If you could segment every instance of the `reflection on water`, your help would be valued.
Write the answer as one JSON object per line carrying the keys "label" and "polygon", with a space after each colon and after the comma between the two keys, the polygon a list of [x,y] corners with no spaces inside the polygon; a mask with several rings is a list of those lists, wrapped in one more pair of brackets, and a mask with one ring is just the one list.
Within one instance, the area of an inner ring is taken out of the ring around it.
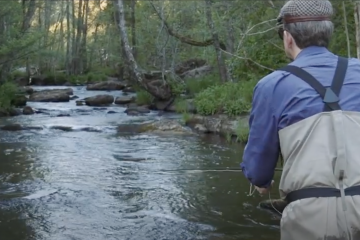
{"label": "reflection on water", "polygon": [[[240,145],[227,145],[218,138],[179,137],[143,135],[126,137],[117,135],[109,126],[131,121],[132,118],[123,114],[121,108],[117,108],[118,114],[107,115],[106,110],[100,111],[85,107],[91,114],[87,115],[77,114],[62,118],[41,115],[31,116],[21,116],[11,119],[3,119],[4,123],[9,121],[23,124],[47,126],[57,124],[76,126],[96,126],[108,131],[96,132],[65,132],[46,128],[40,131],[0,132],[0,240],[55,240],[152,239],[279,239],[279,220],[256,206],[261,199],[257,196],[247,197],[249,185],[240,171],[222,171],[228,168],[237,169],[239,165],[242,149]],[[76,108],[74,102],[50,104],[36,103],[37,108],[65,109],[72,112]],[[76,96],[95,95],[80,88],[74,91]],[[274,198],[278,194],[274,190]]]}

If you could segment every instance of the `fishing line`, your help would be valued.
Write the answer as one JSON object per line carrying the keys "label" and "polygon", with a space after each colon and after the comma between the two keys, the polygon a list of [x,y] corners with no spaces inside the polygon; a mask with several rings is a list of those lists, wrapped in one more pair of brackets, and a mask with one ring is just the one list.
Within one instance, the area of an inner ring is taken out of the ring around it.
{"label": "fishing line", "polygon": [[[172,169],[174,170],[168,169],[164,169],[158,171],[165,172],[179,172],[183,171],[194,172],[242,172],[242,170],[237,168],[221,168],[217,169]],[[276,168],[275,171],[282,171],[282,168]]]}
{"label": "fishing line", "polygon": [[[252,187],[254,187],[254,185],[250,183],[250,185],[249,194],[246,196],[253,196],[256,190],[257,189]],[[279,214],[282,216],[282,213],[274,207],[271,197],[270,190],[269,193],[269,199],[271,207]]]}
{"label": "fishing line", "polygon": [[272,202],[270,191],[269,192],[269,197],[270,203],[272,207],[276,212],[282,216],[282,213],[275,208]]}

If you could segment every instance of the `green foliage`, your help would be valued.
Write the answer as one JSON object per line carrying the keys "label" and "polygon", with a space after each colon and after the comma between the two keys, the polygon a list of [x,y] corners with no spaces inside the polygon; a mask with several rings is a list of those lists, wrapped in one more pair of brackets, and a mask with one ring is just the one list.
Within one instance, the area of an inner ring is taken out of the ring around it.
{"label": "green foliage", "polygon": [[235,82],[237,83],[230,82],[223,84],[210,87],[202,91],[196,96],[194,101],[197,112],[203,115],[211,115],[219,113],[224,113],[230,116],[237,116],[248,112],[251,108],[251,104],[253,89],[256,84],[256,81],[245,81],[241,82]]}
{"label": "green foliage", "polygon": [[68,81],[68,77],[65,73],[59,72],[49,72],[44,74],[44,81],[46,84],[47,85],[60,85],[64,84]]}
{"label": "green foliage", "polygon": [[236,128],[236,141],[239,142],[245,143],[247,141],[249,134],[249,129],[248,124],[245,124],[241,121],[239,121]]}
{"label": "green foliage", "polygon": [[141,105],[147,105],[152,103],[154,99],[154,97],[146,91],[144,90],[139,90],[138,92],[137,90],[136,104]]}
{"label": "green foliage", "polygon": [[209,75],[199,78],[191,79],[187,79],[186,82],[186,91],[191,95],[195,95],[204,90],[212,86],[214,86],[220,84],[220,79],[218,74],[211,74],[213,75]]}
{"label": "green foliage", "polygon": [[186,99],[181,98],[177,98],[175,101],[175,108],[176,112],[181,113],[187,113],[188,109],[188,101],[187,103]]}
{"label": "green foliage", "polygon": [[186,112],[185,111],[182,115],[182,120],[185,125],[191,118],[191,114],[190,114]]}
{"label": "green foliage", "polygon": [[86,74],[82,75],[74,75],[68,76],[66,73],[62,72],[57,72],[51,71],[53,72],[46,72],[42,75],[44,78],[44,84],[47,85],[62,85],[66,83],[77,84],[86,84],[98,82],[107,80],[107,75],[103,74],[105,73],[90,72]]}
{"label": "green foliage", "polygon": [[104,76],[108,76],[113,77],[117,75],[118,73],[116,69],[115,68],[100,66],[93,66],[89,71],[87,74],[91,73],[92,74],[98,74]]}
{"label": "green foliage", "polygon": [[91,72],[85,75],[88,82],[91,83],[96,82],[103,81],[107,80],[107,75],[105,73],[97,72],[99,73],[95,72]]}
{"label": "green foliage", "polygon": [[12,100],[14,99],[18,90],[16,85],[14,83],[10,82],[6,82],[0,86],[0,109],[3,110],[7,110],[11,109],[12,106],[11,105]]}
{"label": "green foliage", "polygon": [[26,72],[18,71],[13,71],[13,72],[9,74],[9,79],[12,79],[10,80],[14,79],[14,80],[18,78],[25,77],[26,77],[27,73],[26,75]]}

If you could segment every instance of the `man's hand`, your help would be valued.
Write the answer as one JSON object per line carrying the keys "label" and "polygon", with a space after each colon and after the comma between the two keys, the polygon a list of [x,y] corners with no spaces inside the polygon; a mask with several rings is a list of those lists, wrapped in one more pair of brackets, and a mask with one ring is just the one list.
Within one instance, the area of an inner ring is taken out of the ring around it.
{"label": "man's hand", "polygon": [[258,194],[263,195],[268,194],[274,182],[274,180],[272,180],[271,185],[267,188],[262,188],[255,186],[255,189],[260,193]]}

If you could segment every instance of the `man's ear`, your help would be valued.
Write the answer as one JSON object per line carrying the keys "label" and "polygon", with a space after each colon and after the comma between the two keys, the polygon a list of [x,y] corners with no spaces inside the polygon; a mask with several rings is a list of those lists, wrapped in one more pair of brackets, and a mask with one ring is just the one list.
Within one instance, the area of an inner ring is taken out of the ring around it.
{"label": "man's ear", "polygon": [[290,33],[286,31],[284,31],[284,39],[286,42],[287,46],[292,46],[293,44],[293,39]]}

